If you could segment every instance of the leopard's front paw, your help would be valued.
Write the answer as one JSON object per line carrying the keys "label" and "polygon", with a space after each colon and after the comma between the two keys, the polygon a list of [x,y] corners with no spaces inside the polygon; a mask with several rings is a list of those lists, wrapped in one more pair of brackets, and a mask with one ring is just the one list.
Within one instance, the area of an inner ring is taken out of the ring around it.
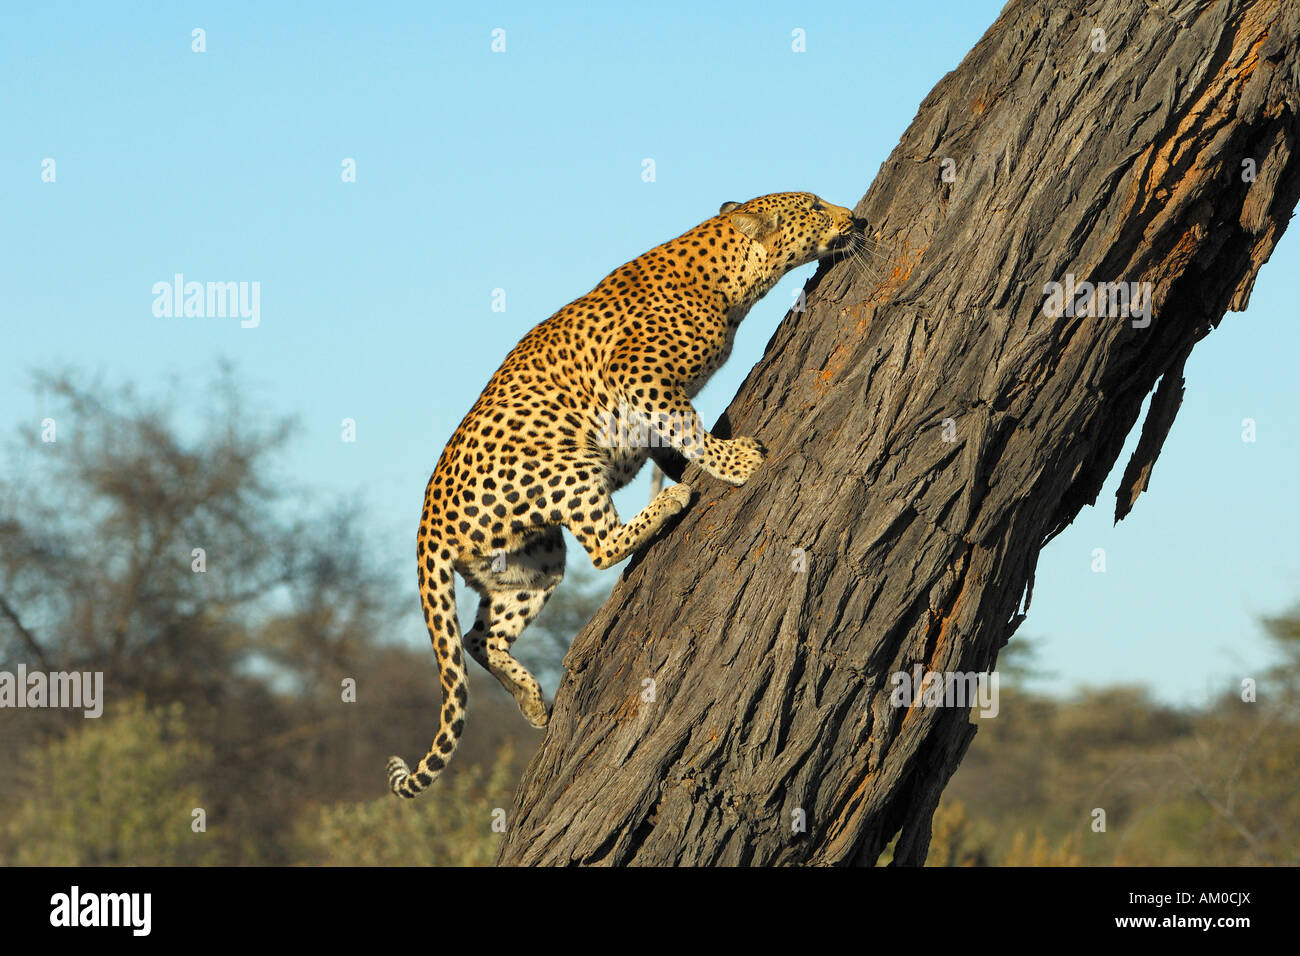
{"label": "leopard's front paw", "polygon": [[714,465],[713,474],[720,479],[737,486],[744,484],[764,461],[766,457],[766,450],[762,443],[753,437],[741,436],[724,442],[722,455]]}

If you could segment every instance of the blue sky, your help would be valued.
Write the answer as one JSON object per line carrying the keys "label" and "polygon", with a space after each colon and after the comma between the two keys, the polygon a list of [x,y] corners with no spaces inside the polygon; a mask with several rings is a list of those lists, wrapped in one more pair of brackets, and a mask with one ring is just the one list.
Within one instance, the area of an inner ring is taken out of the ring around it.
{"label": "blue sky", "polygon": [[[36,429],[45,413],[28,387],[31,369],[68,367],[146,386],[172,376],[193,384],[195,403],[217,358],[231,359],[260,411],[299,415],[303,428],[290,464],[299,478],[328,491],[359,494],[375,519],[377,540],[392,555],[412,553],[423,488],[443,444],[510,347],[534,324],[586,291],[613,268],[714,213],[720,202],[803,188],[850,207],[860,197],[932,86],[962,58],[1000,11],[999,2],[938,0],[924,8],[898,3],[573,5],[502,4],[447,11],[430,4],[57,4],[6,9],[0,36],[4,257],[4,347],[0,354],[0,424]],[[1045,690],[1119,681],[1148,683],[1163,700],[1188,704],[1258,671],[1270,656],[1255,619],[1300,600],[1295,412],[1300,334],[1287,284],[1298,266],[1297,237],[1288,234],[1262,272],[1248,314],[1231,314],[1187,364],[1188,395],[1144,497],[1128,520],[1110,527],[1118,467],[1099,500],[1043,552],[1025,636],[1041,636]],[[235,318],[157,318],[152,287],[179,272],[191,280],[260,282],[260,326],[245,330]],[[696,402],[709,422],[724,408],[813,267],[795,271],[747,318],[731,359]],[[625,517],[645,501],[645,475],[618,498]],[[423,641],[412,579],[411,640]],[[340,441],[341,419],[357,420],[357,442]],[[1256,420],[1258,441],[1242,442],[1242,418]],[[1106,549],[1107,572],[1092,573],[1093,548]],[[805,30],[807,52],[791,52],[792,30]],[[505,53],[491,52],[493,29],[505,29]],[[356,160],[356,183],[342,182],[343,160]],[[506,312],[491,311],[493,289],[505,289]],[[192,52],[192,29],[205,30],[206,52]],[[55,182],[40,179],[44,159],[55,160]],[[642,181],[644,159],[655,160],[655,182]]]}

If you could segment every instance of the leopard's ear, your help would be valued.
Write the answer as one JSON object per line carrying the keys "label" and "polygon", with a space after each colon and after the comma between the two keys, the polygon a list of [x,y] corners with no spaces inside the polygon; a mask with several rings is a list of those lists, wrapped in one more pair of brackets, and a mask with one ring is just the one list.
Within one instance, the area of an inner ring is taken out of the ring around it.
{"label": "leopard's ear", "polygon": [[736,202],[729,201],[723,203],[720,208],[719,214],[725,214],[730,212],[739,206],[740,204]]}
{"label": "leopard's ear", "polygon": [[752,239],[757,239],[776,230],[780,224],[780,219],[778,214],[774,212],[758,213],[737,212],[731,214],[730,221],[733,227],[746,236]]}

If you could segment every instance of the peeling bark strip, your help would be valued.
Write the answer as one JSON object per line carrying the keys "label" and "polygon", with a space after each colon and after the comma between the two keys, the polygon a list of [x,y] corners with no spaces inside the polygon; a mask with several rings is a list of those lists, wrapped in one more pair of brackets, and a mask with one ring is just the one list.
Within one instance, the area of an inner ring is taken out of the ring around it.
{"label": "peeling bark strip", "polygon": [[[746,487],[726,489],[688,469],[699,496],[675,528],[630,567],[611,599],[572,645],[547,738],[519,788],[500,864],[871,864],[897,833],[896,863],[924,862],[934,806],[975,731],[964,709],[890,706],[890,674],[914,669],[974,671],[990,668],[1021,618],[1040,548],[1095,499],[1151,389],[1166,375],[1121,491],[1121,516],[1145,484],[1180,400],[1184,357],[1232,309],[1242,309],[1299,196],[1300,4],[1273,0],[1084,0],[1013,0],[963,63],[935,87],[858,208],[897,263],[884,284],[843,263],[819,272],[810,285],[809,312],[787,316],[716,431],[757,435],[771,456]],[[1076,281],[1151,283],[1153,320],[1143,329],[1128,318],[1045,317],[1045,286]]]}

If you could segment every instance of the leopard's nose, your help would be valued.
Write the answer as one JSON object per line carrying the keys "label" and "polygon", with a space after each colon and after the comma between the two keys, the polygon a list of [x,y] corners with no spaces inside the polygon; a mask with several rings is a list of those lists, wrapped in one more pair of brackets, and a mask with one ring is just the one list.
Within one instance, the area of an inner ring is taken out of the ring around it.
{"label": "leopard's nose", "polygon": [[868,226],[868,220],[860,217],[850,217],[850,227],[853,231],[860,232],[865,232]]}

